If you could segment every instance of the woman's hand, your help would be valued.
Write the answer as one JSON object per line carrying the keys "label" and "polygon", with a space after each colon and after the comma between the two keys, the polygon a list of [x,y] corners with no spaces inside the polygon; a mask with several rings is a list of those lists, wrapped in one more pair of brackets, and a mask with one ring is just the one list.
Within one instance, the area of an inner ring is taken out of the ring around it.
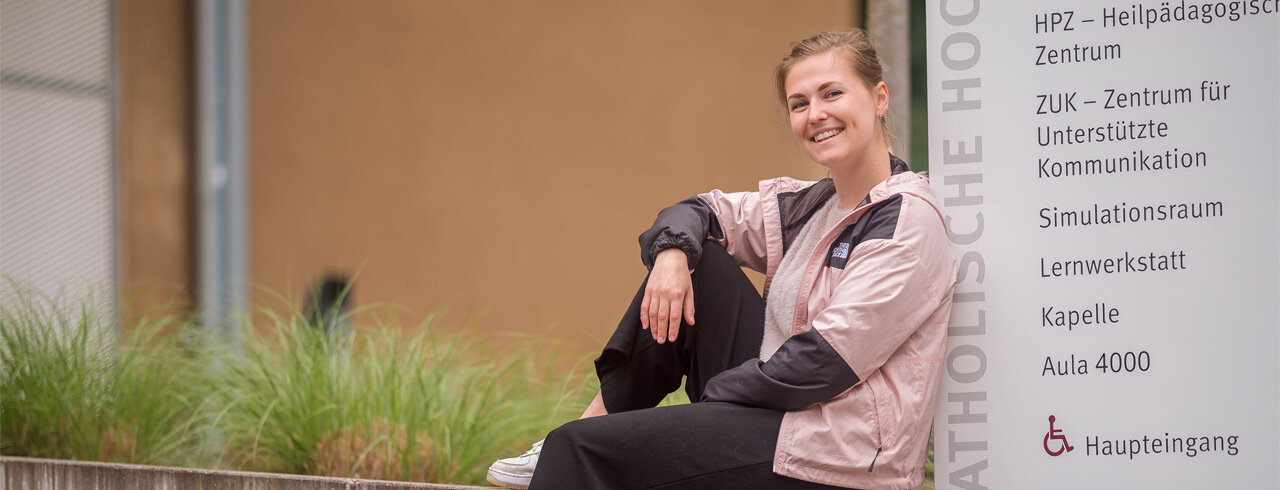
{"label": "woman's hand", "polygon": [[694,301],[691,280],[686,254],[678,248],[670,248],[660,252],[655,258],[654,265],[649,276],[640,308],[642,327],[650,330],[655,341],[660,344],[676,340],[683,317],[689,325],[694,325]]}

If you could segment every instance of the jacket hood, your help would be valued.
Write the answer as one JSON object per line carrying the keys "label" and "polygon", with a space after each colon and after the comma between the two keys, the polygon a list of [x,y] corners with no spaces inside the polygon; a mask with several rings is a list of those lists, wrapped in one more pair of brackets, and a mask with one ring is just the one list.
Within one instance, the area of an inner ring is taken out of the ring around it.
{"label": "jacket hood", "polygon": [[905,194],[913,196],[927,202],[933,209],[937,215],[940,222],[943,222],[943,214],[931,187],[929,179],[912,172],[908,171],[895,174],[873,187],[869,193],[868,198],[872,204],[882,201],[898,194]]}

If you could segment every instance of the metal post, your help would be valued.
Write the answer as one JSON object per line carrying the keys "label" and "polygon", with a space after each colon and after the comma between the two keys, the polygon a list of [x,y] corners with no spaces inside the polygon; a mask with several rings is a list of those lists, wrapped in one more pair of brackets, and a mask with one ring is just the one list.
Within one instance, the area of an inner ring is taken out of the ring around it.
{"label": "metal post", "polygon": [[246,88],[247,70],[246,47],[247,27],[245,2],[241,0],[199,0],[197,15],[198,34],[197,115],[198,158],[197,163],[199,230],[199,285],[201,324],[223,332],[227,340],[237,339],[239,332],[234,319],[245,313],[248,270],[246,249],[247,243],[247,107]]}
{"label": "metal post", "polygon": [[909,3],[903,0],[865,0],[865,16],[866,28],[875,43],[878,56],[886,70],[883,78],[890,89],[890,105],[889,118],[890,130],[896,136],[895,151],[905,156],[911,149],[911,84]]}

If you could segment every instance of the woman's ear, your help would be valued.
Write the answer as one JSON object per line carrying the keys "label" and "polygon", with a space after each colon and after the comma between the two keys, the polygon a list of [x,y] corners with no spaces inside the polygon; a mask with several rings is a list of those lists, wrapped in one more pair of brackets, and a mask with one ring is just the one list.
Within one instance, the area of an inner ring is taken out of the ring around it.
{"label": "woman's ear", "polygon": [[889,94],[886,82],[881,81],[875,86],[874,91],[877,109],[877,114],[887,114],[889,103]]}

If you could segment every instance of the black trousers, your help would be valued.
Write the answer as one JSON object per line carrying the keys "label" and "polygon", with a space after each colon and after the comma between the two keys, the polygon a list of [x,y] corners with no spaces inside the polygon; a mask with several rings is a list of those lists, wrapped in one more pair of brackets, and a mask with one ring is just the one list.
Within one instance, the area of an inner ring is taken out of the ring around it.
{"label": "black trousers", "polygon": [[[764,302],[751,283],[723,247],[708,240],[692,278],[698,320],[696,325],[681,324],[678,340],[659,345],[641,325],[639,307],[645,290],[643,284],[596,363],[604,403],[609,415],[570,422],[551,432],[545,441],[530,489],[824,489],[837,488],[776,475],[771,468],[783,411],[715,402],[698,403],[709,378],[758,356],[763,334]],[[685,377],[685,388],[693,404],[654,408],[667,394],[677,389]]]}

